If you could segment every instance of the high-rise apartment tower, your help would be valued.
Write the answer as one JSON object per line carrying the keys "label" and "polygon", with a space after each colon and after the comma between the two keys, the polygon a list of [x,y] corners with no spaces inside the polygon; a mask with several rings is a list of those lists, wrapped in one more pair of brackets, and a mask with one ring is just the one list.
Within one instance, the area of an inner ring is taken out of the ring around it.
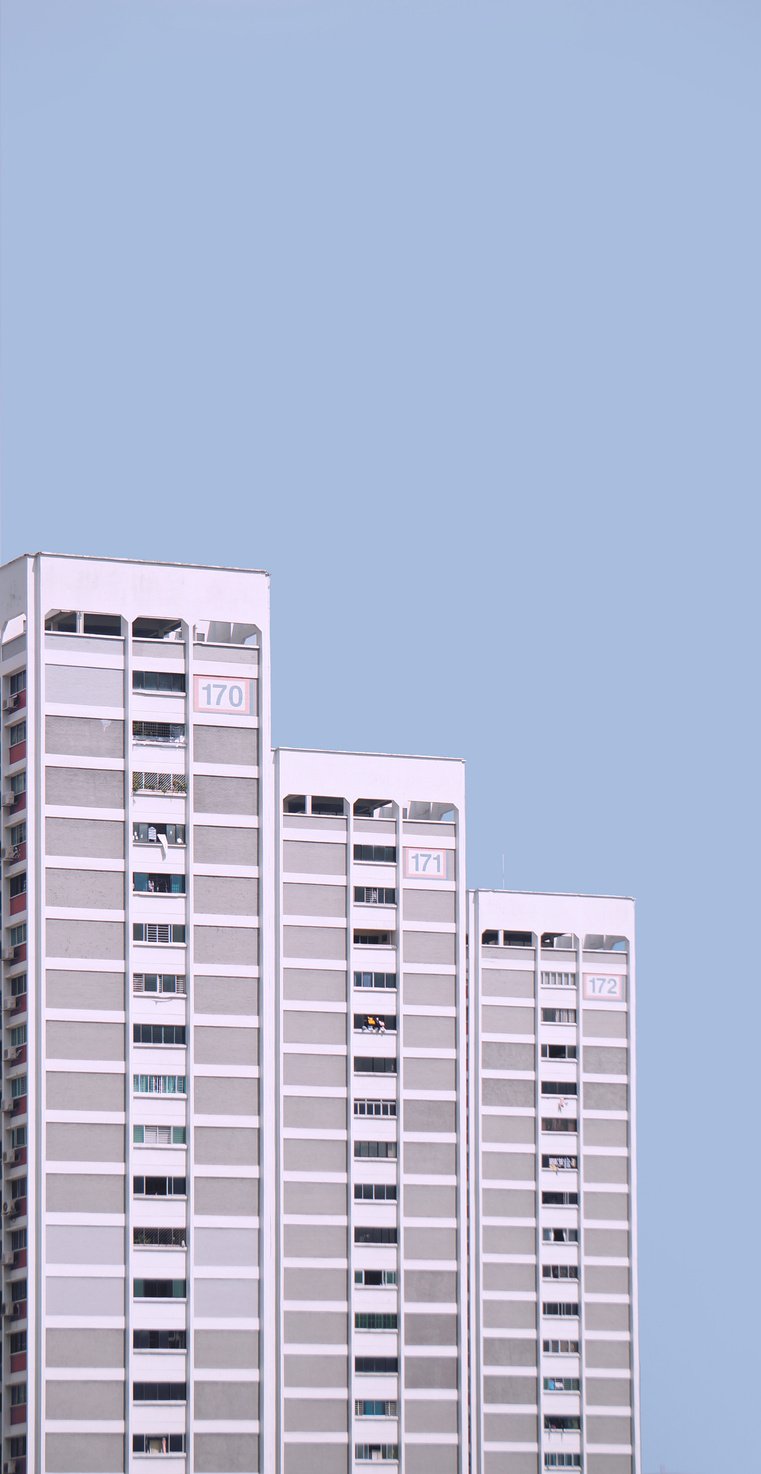
{"label": "high-rise apartment tower", "polygon": [[34,554],[0,569],[2,936],[2,1474],[127,1474],[154,1458],[171,1474],[358,1474],[370,1463],[400,1474],[639,1474],[635,1222],[633,905],[623,900],[466,891],[464,769],[453,760],[271,748],[268,579],[262,572]]}

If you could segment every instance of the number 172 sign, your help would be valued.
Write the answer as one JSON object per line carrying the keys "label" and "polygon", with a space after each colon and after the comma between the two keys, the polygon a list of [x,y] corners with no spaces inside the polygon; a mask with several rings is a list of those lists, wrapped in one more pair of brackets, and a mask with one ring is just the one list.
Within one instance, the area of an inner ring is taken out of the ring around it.
{"label": "number 172 sign", "polygon": [[254,681],[249,678],[237,678],[217,679],[197,674],[194,678],[194,711],[199,712],[216,712],[228,715],[249,716],[254,715]]}

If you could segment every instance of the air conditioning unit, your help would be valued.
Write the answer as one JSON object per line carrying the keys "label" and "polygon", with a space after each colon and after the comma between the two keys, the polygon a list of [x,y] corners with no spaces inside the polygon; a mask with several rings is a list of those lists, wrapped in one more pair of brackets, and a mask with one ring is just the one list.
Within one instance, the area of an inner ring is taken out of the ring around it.
{"label": "air conditioning unit", "polygon": [[9,1046],[3,1050],[3,1059],[5,1063],[13,1062],[18,1058],[19,1050],[19,1046]]}
{"label": "air conditioning unit", "polygon": [[0,1302],[0,1314],[4,1317],[8,1317],[11,1313],[11,1309],[10,1305],[6,1302]]}
{"label": "air conditioning unit", "polygon": [[16,1210],[15,1203],[10,1200],[4,1200],[2,1203],[2,1217],[9,1217],[14,1215]]}
{"label": "air conditioning unit", "polygon": [[17,1160],[17,1151],[15,1148],[11,1148],[4,1151],[2,1159],[5,1165],[14,1165]]}
{"label": "air conditioning unit", "polygon": [[2,1258],[2,1264],[6,1267],[13,1267],[15,1260],[15,1254],[13,1250],[4,1251]]}
{"label": "air conditioning unit", "polygon": [[7,946],[2,948],[2,960],[6,962],[13,962],[15,959],[15,947]]}
{"label": "air conditioning unit", "polygon": [[3,711],[7,711],[6,712],[15,710],[17,703],[17,694],[8,694],[3,700],[2,707],[3,705]]}
{"label": "air conditioning unit", "polygon": [[4,1012],[10,1012],[15,1007],[17,1000],[14,995],[8,995],[3,1000],[2,1008]]}
{"label": "air conditioning unit", "polygon": [[12,1099],[8,1098],[2,1100],[2,1104],[1,1108],[3,1113],[10,1114],[13,1110],[14,1103]]}
{"label": "air conditioning unit", "polygon": [[11,788],[2,791],[2,806],[6,808],[14,805],[16,800],[16,796]]}

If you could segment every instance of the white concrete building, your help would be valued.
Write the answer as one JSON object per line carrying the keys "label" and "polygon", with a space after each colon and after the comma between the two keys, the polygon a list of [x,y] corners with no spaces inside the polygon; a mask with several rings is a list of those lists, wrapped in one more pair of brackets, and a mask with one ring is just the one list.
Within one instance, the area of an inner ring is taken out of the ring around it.
{"label": "white concrete building", "polygon": [[355,1474],[371,1462],[405,1474],[525,1474],[566,1467],[596,1474],[638,1474],[633,1089],[633,914],[629,901],[466,892],[464,767],[453,760],[271,749],[268,578],[260,572],[35,554],[0,568],[2,723],[2,1474],[118,1474],[155,1457],[176,1474]]}

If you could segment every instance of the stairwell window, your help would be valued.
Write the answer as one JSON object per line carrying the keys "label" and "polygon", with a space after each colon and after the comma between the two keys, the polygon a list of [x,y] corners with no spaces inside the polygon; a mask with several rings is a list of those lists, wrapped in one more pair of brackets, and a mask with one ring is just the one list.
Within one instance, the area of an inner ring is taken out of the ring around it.
{"label": "stairwell window", "polygon": [[368,1245],[395,1245],[398,1241],[398,1231],[396,1227],[372,1227],[365,1225],[359,1225],[354,1227],[354,1243]]}
{"label": "stairwell window", "polygon": [[354,1270],[354,1284],[368,1288],[378,1288],[395,1286],[397,1282],[397,1270],[373,1269],[366,1269]]}
{"label": "stairwell window", "polygon": [[541,985],[545,987],[555,987],[574,988],[576,985],[576,974],[571,972],[541,971]]}
{"label": "stairwell window", "polygon": [[394,945],[394,934],[388,931],[375,931],[355,930],[353,934],[354,946],[381,947],[385,947]]}
{"label": "stairwell window", "polygon": [[542,1307],[542,1312],[546,1317],[555,1318],[565,1318],[578,1317],[579,1309],[578,1303],[566,1302],[545,1302]]}
{"label": "stairwell window", "polygon": [[133,1387],[133,1400],[137,1403],[174,1403],[187,1401],[187,1387],[185,1383],[134,1382]]}
{"label": "stairwell window", "polygon": [[185,1329],[149,1329],[135,1328],[133,1332],[133,1346],[134,1350],[159,1351],[181,1351],[187,1348],[187,1333]]}
{"label": "stairwell window", "polygon": [[567,1207],[574,1207],[578,1206],[579,1200],[578,1192],[569,1191],[567,1192],[560,1191],[548,1190],[542,1192],[542,1203],[544,1206]]}
{"label": "stairwell window", "polygon": [[355,1401],[355,1417],[396,1417],[398,1413],[398,1403],[394,1400],[359,1399]]}
{"label": "stairwell window", "polygon": [[133,872],[133,892],[138,893],[184,895],[186,891],[186,878],[184,874],[174,874]]}
{"label": "stairwell window", "polygon": [[557,1044],[543,1043],[541,1046],[541,1058],[547,1060],[576,1060],[577,1056],[577,1046],[574,1044]]}
{"label": "stairwell window", "polygon": [[542,1081],[541,1086],[541,1094],[544,1096],[577,1096],[578,1092],[578,1085],[576,1081]]}
{"label": "stairwell window", "polygon": [[138,743],[155,743],[168,744],[176,746],[185,745],[186,741],[186,726],[182,723],[172,723],[151,721],[135,720],[132,724],[132,732],[134,741]]}
{"label": "stairwell window", "polygon": [[396,1032],[397,1026],[397,1016],[385,1014],[354,1014],[354,1031],[367,1032],[381,1035],[390,1032]]}
{"label": "stairwell window", "polygon": [[354,1318],[355,1329],[362,1330],[379,1331],[398,1330],[398,1314],[394,1312],[380,1312],[356,1311]]}
{"label": "stairwell window", "polygon": [[393,1100],[365,1099],[355,1099],[353,1112],[356,1117],[366,1117],[397,1118],[397,1102]]}
{"label": "stairwell window", "polygon": [[396,906],[396,889],[378,886],[354,886],[354,901],[358,904],[388,906]]}
{"label": "stairwell window", "polygon": [[568,1008],[543,1008],[541,1011],[542,1022],[550,1024],[568,1024],[575,1025],[577,1022],[577,1010]]}
{"label": "stairwell window", "polygon": [[153,844],[158,845],[162,843],[172,847],[184,847],[186,843],[186,825],[162,822],[152,823],[141,823],[133,823],[133,842],[137,844]]}
{"label": "stairwell window", "polygon": [[545,1265],[542,1266],[542,1278],[552,1280],[579,1280],[579,1270],[578,1265]]}
{"label": "stairwell window", "polygon": [[171,795],[185,795],[187,791],[187,779],[186,774],[136,770],[132,774],[132,794],[143,793],[157,793]]}
{"label": "stairwell window", "polygon": [[395,990],[397,986],[397,973],[354,971],[354,988]]}
{"label": "stairwell window", "polygon": [[186,1454],[186,1435],[182,1433],[169,1433],[162,1435],[140,1434],[133,1434],[132,1441],[132,1454],[155,1456],[178,1454]]}
{"label": "stairwell window", "polygon": [[172,973],[160,974],[134,973],[133,978],[133,991],[137,993],[174,995],[186,995],[186,976]]}
{"label": "stairwell window", "polygon": [[359,1375],[373,1375],[398,1374],[398,1356],[355,1356],[355,1372]]}
{"label": "stairwell window", "polygon": [[162,1299],[166,1300],[179,1299],[185,1299],[187,1295],[187,1283],[185,1279],[154,1279],[134,1278],[133,1283],[133,1295],[135,1299]]}
{"label": "stairwell window", "polygon": [[559,1117],[541,1118],[541,1131],[551,1133],[575,1133],[578,1129],[578,1120],[574,1117]]}
{"label": "stairwell window", "polygon": [[381,844],[355,844],[353,848],[353,857],[355,862],[368,863],[395,863],[397,856],[396,846]]}
{"label": "stairwell window", "polygon": [[187,1247],[187,1230],[183,1227],[174,1228],[170,1227],[141,1227],[133,1228],[133,1244],[137,1247],[159,1247],[182,1248]]}
{"label": "stairwell window", "polygon": [[369,1184],[354,1184],[354,1200],[366,1202],[384,1202],[397,1200],[397,1185],[388,1183],[373,1183]]}
{"label": "stairwell window", "polygon": [[132,677],[132,691],[142,691],[152,693],[159,693],[184,694],[186,690],[186,678],[184,673],[161,670],[133,670]]}
{"label": "stairwell window", "polygon": [[166,1075],[134,1074],[133,1079],[133,1089],[136,1094],[159,1095],[186,1095],[187,1081],[185,1076],[177,1075]]}
{"label": "stairwell window", "polygon": [[355,1443],[355,1458],[357,1462],[390,1462],[397,1461],[399,1456],[399,1446],[395,1444],[375,1444]]}
{"label": "stairwell window", "polygon": [[133,926],[133,941],[139,943],[146,943],[156,945],[185,945],[186,939],[186,928],[184,924],[150,923],[135,922]]}
{"label": "stairwell window", "polygon": [[542,1231],[542,1241],[545,1243],[578,1243],[579,1239],[579,1232],[577,1228],[563,1227],[545,1227]]}
{"label": "stairwell window", "polygon": [[541,1161],[542,1168],[545,1170],[556,1171],[578,1170],[578,1158],[574,1155],[553,1155],[543,1154]]}
{"label": "stairwell window", "polygon": [[136,1023],[133,1027],[133,1042],[137,1044],[166,1046],[186,1044],[186,1029],[185,1025],[170,1024]]}
{"label": "stairwell window", "polygon": [[353,1153],[355,1158],[380,1159],[397,1159],[397,1143],[393,1141],[355,1141]]}
{"label": "stairwell window", "polygon": [[542,1345],[544,1354],[553,1355],[577,1355],[579,1352],[579,1342],[576,1340],[543,1340]]}
{"label": "stairwell window", "polygon": [[182,1146],[186,1144],[186,1126],[180,1126],[146,1124],[133,1125],[133,1144],[138,1145],[154,1146],[159,1145],[165,1145]]}
{"label": "stairwell window", "polygon": [[579,1431],[581,1428],[581,1419],[578,1415],[570,1414],[546,1414],[544,1417],[544,1428],[548,1431]]}
{"label": "stairwell window", "polygon": [[564,1470],[581,1471],[583,1467],[581,1453],[567,1453],[553,1452],[544,1454],[544,1470]]}
{"label": "stairwell window", "polygon": [[135,1197],[185,1197],[187,1193],[187,1183],[185,1177],[134,1175],[133,1180],[133,1193]]}
{"label": "stairwell window", "polygon": [[578,1377],[546,1377],[543,1381],[544,1390],[548,1391],[571,1392],[578,1392],[580,1388],[580,1381]]}
{"label": "stairwell window", "polygon": [[397,1074],[397,1060],[389,1057],[374,1057],[356,1056],[354,1062],[354,1070],[356,1073]]}

